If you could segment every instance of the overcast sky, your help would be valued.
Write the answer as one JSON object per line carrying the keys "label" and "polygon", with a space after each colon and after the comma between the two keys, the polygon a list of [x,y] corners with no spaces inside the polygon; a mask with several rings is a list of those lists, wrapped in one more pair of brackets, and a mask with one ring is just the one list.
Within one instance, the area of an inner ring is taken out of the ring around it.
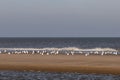
{"label": "overcast sky", "polygon": [[0,37],[120,37],[120,0],[0,0]]}

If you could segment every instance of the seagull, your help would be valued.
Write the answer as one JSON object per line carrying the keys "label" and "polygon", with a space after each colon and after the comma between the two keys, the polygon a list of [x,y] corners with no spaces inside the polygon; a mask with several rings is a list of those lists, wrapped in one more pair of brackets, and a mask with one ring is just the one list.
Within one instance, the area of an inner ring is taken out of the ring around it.
{"label": "seagull", "polygon": [[12,53],[8,52],[9,55]]}
{"label": "seagull", "polygon": [[74,55],[74,52],[71,52],[72,55]]}
{"label": "seagull", "polygon": [[86,53],[85,56],[88,56],[89,54],[90,53]]}
{"label": "seagull", "polygon": [[101,55],[104,55],[104,51],[102,51]]}
{"label": "seagull", "polygon": [[69,55],[69,53],[66,54]]}
{"label": "seagull", "polygon": [[49,55],[49,53],[46,54]]}

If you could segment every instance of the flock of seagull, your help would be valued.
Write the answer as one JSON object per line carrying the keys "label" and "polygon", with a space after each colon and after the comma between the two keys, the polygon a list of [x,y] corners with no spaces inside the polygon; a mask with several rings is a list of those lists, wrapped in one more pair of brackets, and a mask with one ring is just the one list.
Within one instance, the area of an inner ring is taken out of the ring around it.
{"label": "flock of seagull", "polygon": [[54,48],[48,49],[42,49],[28,48],[0,48],[0,54],[10,54],[8,55],[13,54],[33,54],[48,55],[62,55],[60,54],[67,55],[83,55],[87,56],[92,55],[119,55],[119,52],[117,50],[111,49],[58,49]]}

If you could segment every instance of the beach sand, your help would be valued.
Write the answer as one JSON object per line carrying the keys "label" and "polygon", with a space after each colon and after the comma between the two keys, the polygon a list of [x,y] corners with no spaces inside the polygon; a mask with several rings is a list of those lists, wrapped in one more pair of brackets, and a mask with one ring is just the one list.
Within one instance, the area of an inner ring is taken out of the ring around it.
{"label": "beach sand", "polygon": [[43,55],[33,54],[35,55],[29,54],[10,54],[12,55],[4,54],[0,54],[0,70],[10,70],[25,71],[23,70],[30,71],[40,71],[57,72],[71,72],[88,73],[105,74],[120,74],[120,56],[110,55],[101,56],[99,55],[91,55],[86,57],[83,55],[72,55],[74,56],[70,55],[71,56],[63,55],[45,55],[41,56]]}

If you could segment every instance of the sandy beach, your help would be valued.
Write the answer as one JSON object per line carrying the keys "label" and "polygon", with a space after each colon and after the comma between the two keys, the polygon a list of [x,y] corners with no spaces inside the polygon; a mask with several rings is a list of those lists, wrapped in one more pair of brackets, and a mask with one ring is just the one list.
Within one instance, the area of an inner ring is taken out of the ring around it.
{"label": "sandy beach", "polygon": [[101,56],[95,55],[91,55],[86,57],[83,55],[72,55],[74,56],[70,55],[71,56],[63,55],[42,55],[44,56],[40,55],[36,54],[37,55],[23,54],[10,54],[12,55],[4,54],[0,54],[0,70],[10,70],[25,71],[23,70],[29,71],[31,70],[36,71],[40,71],[57,72],[71,72],[88,73],[105,74],[120,74],[120,56],[110,55]]}

